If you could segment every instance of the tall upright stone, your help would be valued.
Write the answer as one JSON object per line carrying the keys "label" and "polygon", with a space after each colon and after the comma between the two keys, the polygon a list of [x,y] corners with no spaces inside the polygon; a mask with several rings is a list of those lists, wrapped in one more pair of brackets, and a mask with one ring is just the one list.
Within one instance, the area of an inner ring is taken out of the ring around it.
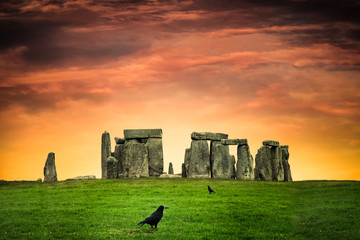
{"label": "tall upright stone", "polygon": [[191,152],[191,150],[192,149],[188,148],[185,150],[184,163],[185,173],[185,177],[189,177],[190,162],[191,158],[190,156]]}
{"label": "tall upright stone", "polygon": [[124,144],[116,144],[115,147],[114,156],[117,160],[117,165],[118,177],[124,177],[124,165],[125,159]]}
{"label": "tall upright stone", "polygon": [[182,178],[186,178],[187,177],[186,173],[186,170],[185,163],[182,163]]}
{"label": "tall upright stone", "polygon": [[132,178],[149,177],[149,166],[148,147],[146,144],[142,143],[135,139],[124,142],[126,143],[125,144],[124,149],[125,154],[124,171],[126,177]]}
{"label": "tall upright stone", "polygon": [[105,131],[102,135],[101,146],[101,164],[102,174],[102,178],[105,179],[107,178],[107,172],[106,170],[107,162],[106,162],[108,157],[111,156],[111,148],[110,135],[109,133]]}
{"label": "tall upright stone", "polygon": [[188,177],[192,178],[201,177],[209,177],[210,165],[209,151],[209,147],[207,141],[205,140],[192,140],[191,144],[189,169],[189,173]]}
{"label": "tall upright stone", "polygon": [[229,147],[228,145],[224,145],[219,141],[211,141],[211,152],[212,178],[231,178],[233,174],[234,163],[232,158],[229,153]]}
{"label": "tall upright stone", "polygon": [[292,181],[292,177],[290,167],[288,160],[289,160],[289,155],[288,146],[286,145],[282,146],[280,146],[282,153],[282,160],[284,171],[284,181]]}
{"label": "tall upright stone", "polygon": [[256,164],[255,169],[255,180],[274,181],[284,181],[284,172],[282,154],[281,148],[279,146],[279,142],[271,140],[263,141],[263,146],[259,149],[255,159]]}
{"label": "tall upright stone", "polygon": [[173,165],[171,161],[169,164],[168,174],[172,174],[173,175],[174,174]]}
{"label": "tall upright stone", "polygon": [[160,176],[163,172],[164,171],[163,150],[162,138],[148,138],[146,144],[148,146],[149,162],[149,176],[153,176],[156,177]]}
{"label": "tall upright stone", "polygon": [[236,178],[242,180],[253,180],[254,178],[254,174],[253,165],[254,165],[252,156],[249,149],[249,145],[246,143],[247,144],[238,145],[237,150],[237,169]]}
{"label": "tall upright stone", "polygon": [[107,169],[106,167],[107,173],[107,179],[114,179],[118,178],[118,161],[115,157],[111,156],[109,156],[107,160]]}
{"label": "tall upright stone", "polygon": [[57,181],[57,175],[55,163],[55,154],[52,152],[51,151],[48,155],[45,165],[44,170],[44,182],[53,182]]}

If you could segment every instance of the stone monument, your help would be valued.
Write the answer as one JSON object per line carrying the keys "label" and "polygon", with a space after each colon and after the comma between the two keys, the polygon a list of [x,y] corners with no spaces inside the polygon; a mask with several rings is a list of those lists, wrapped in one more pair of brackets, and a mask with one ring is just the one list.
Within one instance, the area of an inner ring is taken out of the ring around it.
{"label": "stone monument", "polygon": [[57,175],[55,163],[55,154],[52,152],[51,151],[48,155],[45,165],[44,170],[44,182],[53,182],[57,181]]}

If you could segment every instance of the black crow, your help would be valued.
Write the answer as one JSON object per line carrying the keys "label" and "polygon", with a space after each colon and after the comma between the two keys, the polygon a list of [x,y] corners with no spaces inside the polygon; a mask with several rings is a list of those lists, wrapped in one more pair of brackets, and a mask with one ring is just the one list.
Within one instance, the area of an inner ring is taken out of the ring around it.
{"label": "black crow", "polygon": [[208,186],[208,188],[209,194],[213,193],[217,193],[215,191],[210,188],[210,186]]}
{"label": "black crow", "polygon": [[168,208],[169,207],[159,206],[159,208],[157,210],[144,220],[138,223],[137,225],[140,225],[141,228],[144,224],[149,224],[152,229],[154,225],[156,230],[157,230],[157,225],[161,219],[163,215],[163,210]]}

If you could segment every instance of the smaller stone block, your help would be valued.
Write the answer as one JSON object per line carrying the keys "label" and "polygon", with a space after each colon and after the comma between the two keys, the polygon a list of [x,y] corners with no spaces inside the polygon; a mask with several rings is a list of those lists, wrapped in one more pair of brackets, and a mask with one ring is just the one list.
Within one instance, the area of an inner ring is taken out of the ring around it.
{"label": "smaller stone block", "polygon": [[264,142],[263,140],[263,145],[268,146],[279,147],[280,145],[278,141],[270,140],[265,140]]}
{"label": "smaller stone block", "polygon": [[162,129],[128,129],[124,130],[124,135],[125,139],[135,139],[154,138],[162,138]]}
{"label": "smaller stone block", "polygon": [[220,141],[222,139],[227,139],[228,137],[228,135],[223,133],[219,133],[203,132],[193,132],[191,135],[191,139],[194,140],[216,140]]}
{"label": "smaller stone block", "polygon": [[118,144],[124,144],[125,143],[125,139],[124,138],[120,138],[116,137],[114,138],[117,145]]}
{"label": "smaller stone block", "polygon": [[221,144],[226,145],[247,145],[248,143],[247,139],[222,139],[221,142]]}

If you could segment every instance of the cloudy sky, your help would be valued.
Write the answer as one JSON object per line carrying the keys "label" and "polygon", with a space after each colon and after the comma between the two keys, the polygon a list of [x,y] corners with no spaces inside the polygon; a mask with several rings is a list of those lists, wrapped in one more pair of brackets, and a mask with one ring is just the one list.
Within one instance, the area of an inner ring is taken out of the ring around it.
{"label": "cloudy sky", "polygon": [[[114,137],[123,137],[123,130],[135,128],[163,128],[165,172],[172,161],[176,172],[180,172],[186,148],[190,146],[190,135],[193,130],[228,133],[230,138],[247,138],[254,158],[263,140],[272,139],[290,147],[290,163],[294,180],[317,179],[360,179],[360,5],[358,1],[288,0],[226,0],[122,1],[70,0],[66,1],[46,0],[0,1],[0,179],[14,180],[43,178],[43,168],[48,152],[55,152],[59,180],[82,175],[100,175],[100,150],[101,134],[106,130]],[[232,153],[236,153],[236,147],[231,147]]]}

